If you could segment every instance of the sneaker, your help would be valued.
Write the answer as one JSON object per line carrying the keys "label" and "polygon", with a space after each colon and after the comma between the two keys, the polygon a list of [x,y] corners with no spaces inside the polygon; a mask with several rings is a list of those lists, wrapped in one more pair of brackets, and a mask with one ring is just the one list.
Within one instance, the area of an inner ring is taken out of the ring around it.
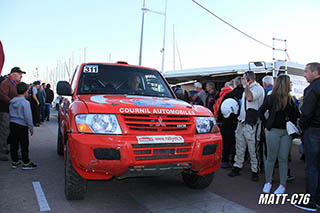
{"label": "sneaker", "polygon": [[270,193],[272,185],[271,183],[265,183],[263,189],[263,193]]}
{"label": "sneaker", "polygon": [[317,211],[317,207],[316,204],[309,203],[307,204],[295,204],[294,206],[300,209],[306,210],[309,211],[315,211],[313,212]]}
{"label": "sneaker", "polygon": [[237,167],[233,167],[232,170],[228,175],[228,176],[233,177],[240,175],[240,171],[241,169]]}
{"label": "sneaker", "polygon": [[286,187],[280,184],[278,188],[274,191],[274,194],[284,194],[286,189],[284,188]]}
{"label": "sneaker", "polygon": [[15,169],[20,165],[21,165],[21,162],[19,161],[15,162],[12,162],[12,168]]}
{"label": "sneaker", "polygon": [[23,164],[22,169],[25,170],[29,170],[33,169],[37,167],[38,166],[30,161],[29,163],[25,164]]}

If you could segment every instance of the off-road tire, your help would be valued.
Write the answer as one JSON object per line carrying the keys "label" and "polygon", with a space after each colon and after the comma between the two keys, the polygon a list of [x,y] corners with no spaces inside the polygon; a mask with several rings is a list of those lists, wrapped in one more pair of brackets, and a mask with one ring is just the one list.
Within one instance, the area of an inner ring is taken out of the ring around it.
{"label": "off-road tire", "polygon": [[66,142],[66,147],[65,166],[65,195],[67,200],[83,200],[87,189],[87,180],[83,179],[77,172],[74,168],[73,168],[69,151],[68,145]]}
{"label": "off-road tire", "polygon": [[62,139],[62,134],[60,130],[60,127],[58,127],[58,131],[57,142],[57,154],[59,155],[63,155],[64,153],[64,149]]}
{"label": "off-road tire", "polygon": [[213,180],[214,176],[214,172],[206,175],[201,176],[192,171],[186,171],[182,173],[182,176],[183,180],[187,186],[193,189],[203,189],[209,186]]}

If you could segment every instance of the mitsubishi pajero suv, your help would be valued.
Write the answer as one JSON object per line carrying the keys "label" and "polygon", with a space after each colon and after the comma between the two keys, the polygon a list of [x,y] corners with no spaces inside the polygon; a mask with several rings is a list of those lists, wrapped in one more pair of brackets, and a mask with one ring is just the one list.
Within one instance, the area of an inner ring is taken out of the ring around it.
{"label": "mitsubishi pajero suv", "polygon": [[59,109],[57,152],[65,157],[65,195],[68,200],[84,199],[88,180],[108,180],[114,177],[120,179],[131,177],[163,175],[169,174],[180,175],[187,186],[193,188],[202,189],[210,185],[213,179],[214,173],[219,167],[222,153],[222,139],[214,118],[210,110],[202,106],[193,105],[178,99],[162,75],[155,69],[132,65],[122,62],[116,63],[85,63],[78,66],[74,73],[70,84],[64,80],[57,83],[57,93],[64,97]]}

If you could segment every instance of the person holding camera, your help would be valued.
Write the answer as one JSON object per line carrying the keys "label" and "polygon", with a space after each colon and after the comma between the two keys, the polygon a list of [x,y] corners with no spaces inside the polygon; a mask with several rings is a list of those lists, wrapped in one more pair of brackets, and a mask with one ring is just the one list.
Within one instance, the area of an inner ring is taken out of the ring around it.
{"label": "person holding camera", "polygon": [[263,103],[264,99],[264,90],[262,86],[256,82],[256,77],[254,71],[248,71],[244,73],[242,80],[243,87],[245,88],[242,96],[241,103],[240,114],[238,117],[238,121],[237,128],[235,132],[236,136],[236,149],[235,162],[233,166],[232,171],[228,174],[230,177],[234,177],[240,175],[240,171],[243,166],[246,148],[248,147],[248,151],[249,151],[252,175],[251,180],[254,181],[260,180],[258,175],[259,169],[258,140],[260,137],[260,122],[258,118],[258,110]]}

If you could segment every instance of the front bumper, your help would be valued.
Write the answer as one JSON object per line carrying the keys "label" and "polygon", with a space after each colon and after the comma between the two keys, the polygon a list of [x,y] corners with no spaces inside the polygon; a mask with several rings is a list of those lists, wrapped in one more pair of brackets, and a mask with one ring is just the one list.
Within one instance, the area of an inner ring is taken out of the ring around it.
{"label": "front bumper", "polygon": [[206,134],[190,136],[183,136],[184,143],[139,144],[136,136],[101,135],[81,134],[73,133],[68,135],[68,143],[73,166],[84,179],[109,179],[113,177],[123,178],[133,176],[142,176],[154,174],[161,174],[164,172],[175,172],[181,169],[191,169],[195,171],[200,175],[204,175],[215,171],[219,168],[222,152],[222,139],[220,134]]}

